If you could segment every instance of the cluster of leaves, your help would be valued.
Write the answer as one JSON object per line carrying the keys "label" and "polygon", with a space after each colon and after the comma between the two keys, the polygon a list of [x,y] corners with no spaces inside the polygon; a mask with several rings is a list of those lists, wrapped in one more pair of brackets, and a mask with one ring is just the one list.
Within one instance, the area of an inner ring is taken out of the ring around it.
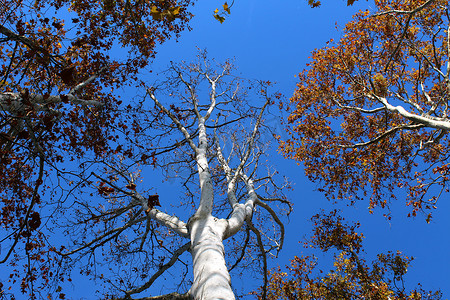
{"label": "cluster of leaves", "polygon": [[[411,215],[415,216],[418,211],[435,208],[440,195],[449,191],[449,141],[447,133],[450,124],[447,118],[449,70],[446,64],[449,58],[448,38],[449,14],[447,1],[437,0],[418,1],[376,0],[379,13],[372,15],[367,11],[357,13],[352,21],[346,25],[342,37],[338,42],[330,41],[328,46],[314,51],[307,69],[300,73],[298,86],[288,108],[290,112],[288,133],[291,137],[280,144],[286,156],[304,162],[307,176],[313,181],[320,183],[322,191],[331,199],[348,199],[352,201],[370,198],[370,210],[376,206],[384,207],[399,195],[406,198],[412,209]],[[404,189],[405,194],[395,194],[398,188]]]}
{"label": "cluster of leaves", "polygon": [[219,8],[216,8],[213,15],[215,19],[221,23],[223,23],[225,20],[227,15],[231,14],[231,8],[234,4],[234,0],[233,1],[230,6],[226,1],[222,6],[224,10],[220,11],[219,12]]}
{"label": "cluster of leaves", "polygon": [[409,291],[404,287],[404,277],[413,259],[402,254],[398,251],[385,254],[378,254],[376,259],[370,264],[360,255],[364,251],[362,243],[363,235],[354,231],[359,228],[359,223],[349,224],[335,211],[328,214],[321,213],[311,218],[314,224],[313,235],[310,241],[306,242],[304,246],[319,249],[324,252],[334,251],[334,268],[325,274],[322,270],[318,270],[318,258],[308,256],[296,257],[292,260],[285,273],[281,268],[271,271],[267,298],[276,300],[285,299],[381,299],[441,299],[442,295],[439,291],[425,291],[419,286]]}

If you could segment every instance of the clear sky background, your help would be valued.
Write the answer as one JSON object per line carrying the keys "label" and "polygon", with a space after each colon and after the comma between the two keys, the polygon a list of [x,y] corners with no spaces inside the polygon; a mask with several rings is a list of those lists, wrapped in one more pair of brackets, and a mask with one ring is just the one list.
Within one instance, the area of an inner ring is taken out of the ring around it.
{"label": "clear sky background", "polygon": [[[268,1],[264,0],[236,0],[230,15],[222,25],[211,16],[215,8],[220,7],[223,1],[214,1],[198,1],[193,10],[195,16],[190,24],[193,31],[182,33],[178,41],[169,41],[157,48],[158,53],[151,67],[155,72],[149,76],[149,81],[154,81],[157,70],[164,70],[170,61],[193,60],[197,52],[196,47],[208,49],[209,57],[221,61],[230,58],[235,58],[235,63],[243,77],[248,78],[276,81],[279,90],[288,98],[293,94],[298,79],[294,76],[304,69],[312,50],[323,47],[330,38],[338,39],[342,33],[335,28],[336,21],[339,28],[343,28],[354,13],[361,9],[374,9],[373,3],[362,0],[347,8],[345,0],[325,0],[321,8],[312,9],[307,6],[305,0]],[[450,299],[450,260],[449,256],[450,240],[450,212],[449,195],[445,195],[440,202],[431,224],[426,224],[425,217],[421,216],[414,219],[406,217],[408,210],[401,201],[392,205],[393,220],[388,221],[382,216],[383,211],[377,209],[373,215],[368,213],[368,202],[362,202],[353,207],[340,206],[346,218],[360,221],[365,238],[364,243],[367,249],[366,258],[370,262],[377,253],[400,250],[406,255],[416,257],[406,277],[409,288],[420,281],[425,289],[441,289],[445,299]],[[302,167],[295,162],[283,158],[278,154],[274,154],[274,162],[280,173],[286,175],[295,183],[293,192],[289,192],[288,196],[294,204],[294,210],[286,227],[286,244],[278,259],[271,261],[271,266],[288,264],[294,255],[309,254],[298,242],[311,231],[310,217],[323,209],[330,210],[334,207],[320,193],[315,192],[316,186],[305,178]],[[172,197],[177,193],[176,182],[167,182],[156,188],[163,202],[165,197]],[[326,271],[332,268],[329,258],[315,251],[320,266]],[[236,286],[243,282],[232,282]],[[255,282],[254,288],[262,283]],[[86,295],[77,288],[78,293]]]}

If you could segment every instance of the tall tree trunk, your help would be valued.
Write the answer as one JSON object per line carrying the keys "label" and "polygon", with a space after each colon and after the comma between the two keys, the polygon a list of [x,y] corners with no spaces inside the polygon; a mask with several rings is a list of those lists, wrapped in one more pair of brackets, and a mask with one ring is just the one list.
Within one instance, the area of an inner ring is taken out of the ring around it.
{"label": "tall tree trunk", "polygon": [[213,299],[234,300],[235,296],[231,288],[231,279],[226,264],[224,256],[223,236],[227,225],[227,221],[222,219],[213,218],[210,214],[204,217],[196,216],[191,219],[189,223],[191,242],[191,252],[193,260],[194,281],[190,291],[190,293],[195,300],[211,300]]}

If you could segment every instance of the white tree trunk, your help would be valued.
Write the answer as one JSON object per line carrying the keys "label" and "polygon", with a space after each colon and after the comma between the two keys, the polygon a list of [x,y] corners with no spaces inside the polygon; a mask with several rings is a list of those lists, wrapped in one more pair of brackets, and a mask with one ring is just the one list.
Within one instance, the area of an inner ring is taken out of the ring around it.
{"label": "white tree trunk", "polygon": [[[184,78],[181,71],[176,71],[181,82],[185,84],[190,94],[189,101],[194,106],[193,111],[198,119],[198,143],[196,144],[191,135],[176,116],[159,102],[151,89],[147,91],[157,107],[170,118],[182,134],[192,150],[196,160],[200,191],[200,197],[197,210],[186,224],[177,218],[152,209],[148,215],[184,237],[189,236],[191,243],[190,247],[193,263],[193,282],[188,294],[195,300],[235,300],[235,296],[231,287],[231,278],[225,260],[225,254],[223,240],[237,233],[244,225],[246,220],[251,221],[255,203],[258,201],[252,178],[246,175],[244,170],[248,163],[250,157],[256,155],[253,151],[265,107],[270,104],[270,97],[266,97],[266,101],[259,114],[250,136],[242,147],[237,145],[237,149],[245,149],[244,153],[236,154],[240,161],[237,168],[233,169],[228,165],[229,160],[225,159],[216,136],[214,145],[208,144],[207,132],[205,123],[209,118],[216,106],[216,83],[229,70],[224,70],[223,74],[211,77],[207,74],[203,74],[211,85],[210,105],[205,115],[201,115],[204,107],[199,108],[196,92]],[[217,158],[219,165],[226,172],[227,186],[227,194],[232,212],[228,219],[220,219],[213,217],[214,195],[214,186],[208,159],[215,153],[208,150],[217,150]],[[247,191],[247,199],[241,204],[236,196],[236,184],[241,181],[245,186]],[[259,237],[259,245],[266,267],[265,252]],[[146,198],[141,199],[143,207],[147,211]],[[273,215],[276,215],[267,205],[263,207]],[[230,102],[228,98],[220,104],[226,104]],[[255,229],[257,237],[260,233]],[[217,118],[222,118],[219,112]],[[230,99],[234,99],[234,94]]]}
{"label": "white tree trunk", "polygon": [[191,240],[191,252],[193,263],[194,280],[191,288],[190,293],[194,300],[211,300],[215,299],[234,300],[235,296],[231,288],[231,279],[226,264],[224,256],[223,236],[227,226],[227,221],[222,219],[218,219],[210,215],[203,217],[197,216],[190,220],[189,225]]}

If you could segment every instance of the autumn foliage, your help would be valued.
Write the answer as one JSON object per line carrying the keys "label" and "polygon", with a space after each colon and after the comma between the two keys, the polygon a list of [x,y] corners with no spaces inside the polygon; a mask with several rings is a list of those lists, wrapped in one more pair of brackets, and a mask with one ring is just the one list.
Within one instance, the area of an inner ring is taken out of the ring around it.
{"label": "autumn foliage", "polygon": [[420,285],[410,290],[406,287],[405,276],[414,258],[403,255],[399,252],[378,253],[376,259],[370,263],[364,258],[363,235],[357,232],[360,225],[356,223],[348,223],[335,210],[328,214],[322,212],[311,219],[314,225],[312,238],[304,244],[307,248],[311,247],[321,251],[333,253],[333,267],[329,272],[325,272],[320,261],[315,256],[307,256],[295,257],[285,271],[280,268],[271,271],[271,277],[269,283],[267,299],[279,300],[312,299],[415,299],[441,299],[442,295],[439,291],[425,291]]}
{"label": "autumn foliage", "polygon": [[[290,137],[280,143],[285,156],[304,162],[307,176],[313,181],[320,183],[320,189],[332,200],[347,199],[352,203],[358,200],[370,200],[370,210],[377,206],[387,207],[392,199],[405,199],[414,217],[418,211],[432,210],[438,206],[438,199],[449,191],[449,179],[450,171],[448,131],[450,127],[448,116],[449,70],[447,62],[449,58],[449,13],[447,0],[421,1],[375,0],[378,12],[360,11],[343,29],[342,38],[337,41],[330,41],[326,47],[313,51],[308,68],[299,74],[299,83],[287,109],[290,113],[287,130]],[[427,222],[432,217],[428,213]]]}
{"label": "autumn foliage", "polygon": [[[34,293],[55,280],[64,281],[61,268],[54,258],[56,249],[51,246],[48,239],[52,209],[56,209],[61,191],[65,189],[63,178],[70,173],[66,167],[71,165],[80,166],[87,157],[98,159],[117,152],[117,138],[128,134],[123,128],[127,126],[119,117],[122,113],[119,109],[121,101],[115,92],[117,87],[134,84],[138,71],[147,66],[155,54],[155,46],[172,36],[176,36],[184,29],[192,16],[188,9],[192,1],[132,1],[126,0],[86,1],[82,0],[28,1],[4,0],[0,6],[0,221],[2,229],[0,262],[11,265],[10,285],[19,286],[30,298],[37,297]],[[110,50],[118,46],[123,47],[123,55],[114,57]],[[40,227],[45,223],[46,230]]]}

